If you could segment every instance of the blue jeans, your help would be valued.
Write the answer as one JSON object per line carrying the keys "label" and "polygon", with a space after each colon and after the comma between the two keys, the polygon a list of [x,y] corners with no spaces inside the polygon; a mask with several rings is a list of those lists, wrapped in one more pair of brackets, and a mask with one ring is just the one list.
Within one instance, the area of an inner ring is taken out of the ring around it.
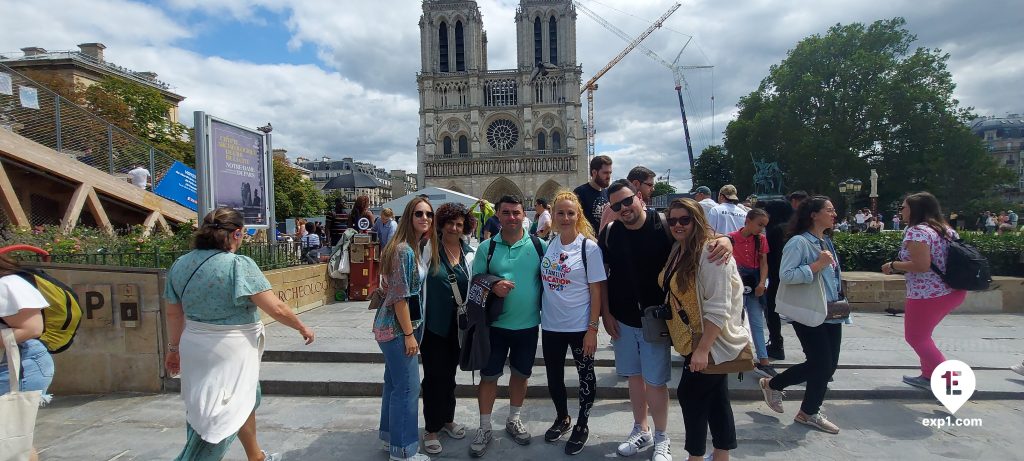
{"label": "blue jeans", "polygon": [[[379,438],[390,445],[390,456],[402,458],[409,458],[418,452],[419,445],[418,422],[418,402],[420,390],[420,377],[418,359],[417,355],[409,356],[405,355],[405,341],[402,335],[392,340],[378,343],[384,355],[385,361],[385,369],[379,429]],[[416,330],[416,337],[420,337],[421,330]]]}
{"label": "blue jeans", "polygon": [[765,303],[764,296],[759,297],[751,293],[743,296],[744,303],[744,307],[746,311],[751,333],[755,348],[757,359],[763,359],[768,358],[764,331],[765,323],[765,318],[764,311]]}
{"label": "blue jeans", "polygon": [[[47,403],[51,400],[51,396],[47,394],[47,390],[53,379],[55,367],[51,356],[43,343],[37,339],[31,339],[19,344],[22,367],[22,372],[20,382],[20,391],[41,391],[43,395],[43,402]],[[0,364],[0,395],[10,392],[8,365],[5,358],[4,363]]]}

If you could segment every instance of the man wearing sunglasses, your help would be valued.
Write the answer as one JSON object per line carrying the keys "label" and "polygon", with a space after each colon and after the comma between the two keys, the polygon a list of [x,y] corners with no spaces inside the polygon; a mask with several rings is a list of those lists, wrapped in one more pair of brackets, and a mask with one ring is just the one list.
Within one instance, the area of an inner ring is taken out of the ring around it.
{"label": "man wearing sunglasses", "polygon": [[[628,378],[630,399],[634,418],[634,425],[630,434],[617,450],[620,456],[631,456],[655,444],[653,461],[671,461],[669,437],[664,433],[667,427],[669,400],[667,384],[671,376],[670,345],[647,342],[643,337],[641,318],[644,307],[660,304],[665,300],[665,293],[658,284],[658,274],[664,266],[674,242],[664,215],[645,208],[630,181],[618,180],[609,187],[610,210],[618,213],[617,220],[602,229],[598,241],[609,271],[607,300],[602,307],[602,316],[605,329],[613,339],[617,375]],[[713,244],[710,260],[723,264],[731,258],[732,246],[727,236],[721,236]],[[649,431],[648,412],[654,420],[654,432]]]}
{"label": "man wearing sunglasses", "polygon": [[598,155],[591,160],[589,168],[590,180],[574,189],[575,193],[579,199],[585,216],[596,231],[600,228],[602,214],[608,201],[607,187],[609,186],[612,172],[612,159],[605,155]]}

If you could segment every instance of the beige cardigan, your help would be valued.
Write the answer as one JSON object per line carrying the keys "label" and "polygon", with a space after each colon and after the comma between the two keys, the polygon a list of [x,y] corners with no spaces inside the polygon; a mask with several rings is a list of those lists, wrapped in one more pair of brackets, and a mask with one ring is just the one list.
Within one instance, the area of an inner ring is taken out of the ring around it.
{"label": "beige cardigan", "polygon": [[[713,363],[723,363],[736,359],[745,345],[752,342],[749,330],[749,324],[744,314],[743,297],[743,285],[734,259],[730,257],[726,264],[719,265],[708,260],[709,251],[706,245],[702,252],[697,273],[697,297],[704,319],[710,321],[720,328],[721,332],[712,345],[710,353]],[[678,249],[679,244],[675,243],[671,254],[674,255]],[[676,290],[674,276],[669,285]]]}

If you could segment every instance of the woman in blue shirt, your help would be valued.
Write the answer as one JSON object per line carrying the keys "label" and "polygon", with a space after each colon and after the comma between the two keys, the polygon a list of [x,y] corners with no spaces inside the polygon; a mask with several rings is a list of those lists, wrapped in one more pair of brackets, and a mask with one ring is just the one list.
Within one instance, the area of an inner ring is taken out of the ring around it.
{"label": "woman in blue shirt", "polygon": [[[765,401],[772,410],[782,414],[782,392],[786,387],[806,382],[806,389],[800,411],[795,417],[795,421],[832,434],[839,433],[839,428],[831,422],[819,411],[827,390],[827,385],[838,365],[844,320],[829,320],[814,326],[805,325],[794,321],[792,324],[806,357],[803,363],[790,367],[773,378],[761,378],[759,382]],[[781,284],[810,284],[822,279],[826,303],[840,300],[840,277],[839,262],[829,235],[837,216],[834,206],[828,197],[816,196],[802,202],[794,215],[790,228],[790,238],[784,248],[780,268]]]}
{"label": "woman in blue shirt", "polygon": [[422,335],[423,305],[420,300],[421,292],[427,273],[439,263],[437,238],[434,232],[434,214],[432,206],[426,198],[418,197],[408,203],[403,213],[397,233],[384,249],[381,259],[381,272],[384,276],[385,298],[374,319],[373,332],[385,359],[384,382],[379,429],[379,437],[388,449],[391,461],[429,461],[429,457],[419,453],[418,420],[418,403],[420,388],[418,357]]}
{"label": "woman in blue shirt", "polygon": [[260,358],[264,342],[263,325],[256,310],[261,309],[277,321],[298,331],[308,345],[314,340],[314,332],[302,323],[289,306],[278,298],[263,273],[251,258],[236,253],[243,239],[243,216],[234,209],[223,207],[207,213],[194,237],[194,250],[178,258],[168,272],[164,293],[166,299],[169,341],[165,364],[170,375],[181,373],[181,394],[186,406],[186,445],[175,460],[213,461],[222,459],[236,437],[240,440],[249,460],[280,461],[280,455],[263,453],[256,439],[255,408],[259,406],[261,395],[258,380]]}

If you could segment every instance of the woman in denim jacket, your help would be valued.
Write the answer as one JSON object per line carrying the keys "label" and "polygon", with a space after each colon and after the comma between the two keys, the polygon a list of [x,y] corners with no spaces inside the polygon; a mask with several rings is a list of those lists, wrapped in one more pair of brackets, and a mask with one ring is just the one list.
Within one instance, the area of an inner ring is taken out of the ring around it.
{"label": "woman in denim jacket", "polygon": [[385,368],[379,431],[379,436],[390,453],[390,460],[430,461],[428,456],[419,453],[418,422],[418,402],[420,387],[419,366],[417,356],[422,335],[423,305],[420,301],[421,290],[428,271],[438,264],[437,242],[433,224],[433,208],[425,198],[417,197],[406,206],[397,233],[384,249],[381,259],[381,272],[384,276],[385,299],[374,318],[373,333],[385,357]]}
{"label": "woman in denim jacket", "polygon": [[[819,411],[827,390],[827,386],[838,365],[843,325],[847,320],[828,320],[815,327],[791,322],[806,357],[806,362],[790,367],[773,378],[761,378],[759,382],[765,401],[772,410],[783,413],[782,392],[786,387],[806,382],[806,391],[795,421],[832,434],[839,433],[839,428],[831,422]],[[839,262],[829,235],[836,218],[835,208],[828,197],[816,196],[803,202],[796,211],[790,226],[790,238],[784,248],[780,268],[781,284],[805,284],[814,283],[817,276],[822,278],[827,303],[840,300],[840,277]]]}

